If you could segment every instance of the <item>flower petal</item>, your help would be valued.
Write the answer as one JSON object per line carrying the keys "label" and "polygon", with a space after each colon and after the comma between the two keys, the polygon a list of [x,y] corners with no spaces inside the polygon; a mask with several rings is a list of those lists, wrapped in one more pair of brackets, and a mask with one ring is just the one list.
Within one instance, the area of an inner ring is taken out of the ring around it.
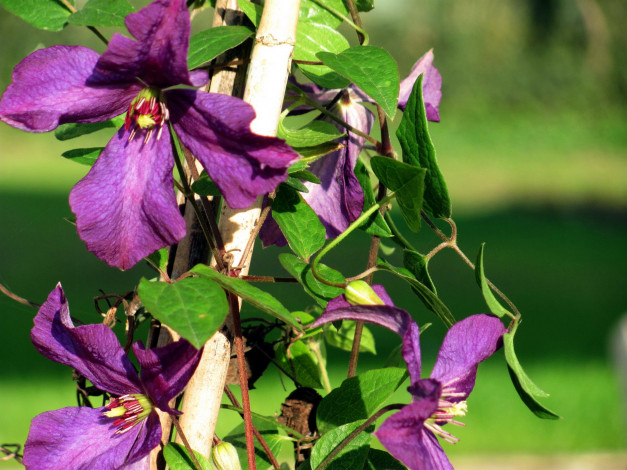
{"label": "flower petal", "polygon": [[130,143],[128,131],[121,130],[113,137],[88,174],[76,184],[70,193],[70,205],[76,216],[76,223],[79,236],[87,244],[87,248],[110,265],[128,270],[144,257],[159,249],[177,242],[184,237],[186,230],[185,222],[179,211],[174,192],[172,170],[174,165],[169,132],[164,129],[158,141],[155,134],[144,144],[144,131],[139,131]]}
{"label": "flower petal", "polygon": [[163,411],[172,412],[168,402],[182,392],[195,370],[200,359],[202,350],[198,350],[185,339],[161,347],[147,350],[141,342],[134,343],[133,350],[141,369],[141,381],[153,403]]}
{"label": "flower petal", "polygon": [[60,283],[50,294],[34,318],[34,326],[31,332],[31,339],[36,349],[47,358],[76,369],[99,389],[117,395],[132,393],[142,393],[139,378],[133,366],[112,330],[103,324],[74,327],[69,312],[69,306]]}
{"label": "flower petal", "polygon": [[225,95],[188,90],[177,89],[168,91],[166,95],[172,123],[180,140],[202,164],[221,191],[230,207],[237,209],[249,207],[257,196],[270,192],[287,179],[287,168],[300,157],[283,141],[277,138],[257,135],[250,130],[250,124],[256,115],[251,106],[237,98]]}
{"label": "flower petal", "polygon": [[412,68],[408,76],[400,82],[400,87],[398,107],[404,111],[415,82],[420,75],[423,74],[423,80],[422,84],[423,90],[423,99],[428,121],[440,122],[439,111],[439,105],[442,94],[441,91],[442,78],[440,73],[433,65],[434,55],[431,49],[417,61]]}
{"label": "flower petal", "polygon": [[436,437],[424,427],[424,422],[436,411],[439,394],[439,387],[436,387],[431,395],[427,396],[404,407],[398,412],[387,418],[384,422],[374,433],[379,440],[388,451],[411,470],[452,470],[453,468],[449,462]]}
{"label": "flower petal", "polygon": [[449,330],[440,349],[436,363],[430,377],[442,383],[443,387],[451,389],[455,392],[465,394],[457,400],[464,400],[474,387],[478,364],[492,355],[501,344],[501,339],[506,330],[501,321],[496,317],[483,314],[478,314],[466,318],[453,325]]}
{"label": "flower petal", "polygon": [[402,354],[407,365],[412,385],[420,379],[421,369],[421,361],[418,326],[413,320],[408,312],[402,309],[391,306],[343,306],[337,298],[330,301],[322,315],[311,324],[310,328],[314,328],[334,321],[346,319],[371,323],[387,328],[403,338]]}
{"label": "flower petal", "polygon": [[192,85],[187,66],[187,59],[190,31],[190,17],[185,0],[157,0],[137,12],[126,16],[125,23],[130,33],[137,41],[115,33],[96,66],[95,73],[89,83],[108,83],[125,82],[139,77],[149,85],[164,87],[182,84]]}
{"label": "flower petal", "polygon": [[[81,470],[104,469],[125,469],[142,470],[150,467],[126,466],[131,449],[135,446],[138,436],[145,435],[142,431],[146,424],[140,423],[124,434],[115,434],[115,429],[112,425],[112,419],[102,415],[103,408],[70,407],[40,414],[33,419],[24,450],[24,464],[28,470],[51,470],[66,469]],[[147,454],[137,453],[132,457],[138,460]],[[146,448],[140,444],[143,453]],[[161,432],[159,427],[159,439]]]}
{"label": "flower petal", "polygon": [[149,462],[144,457],[151,453],[149,452],[161,443],[162,429],[158,413],[154,411],[149,414],[144,422],[139,423],[135,426],[138,430],[137,438],[133,447],[129,450],[127,458],[127,465],[122,468],[125,470],[140,470],[149,469]]}
{"label": "flower petal", "polygon": [[12,84],[8,87],[0,102],[0,119],[10,125],[25,131],[38,132],[47,132],[64,123],[83,123],[104,121],[125,112],[131,100],[140,88],[124,83],[117,86],[87,86],[86,82],[90,76],[99,57],[97,53],[90,49],[78,46],[56,46],[38,50],[28,56],[14,68]]}

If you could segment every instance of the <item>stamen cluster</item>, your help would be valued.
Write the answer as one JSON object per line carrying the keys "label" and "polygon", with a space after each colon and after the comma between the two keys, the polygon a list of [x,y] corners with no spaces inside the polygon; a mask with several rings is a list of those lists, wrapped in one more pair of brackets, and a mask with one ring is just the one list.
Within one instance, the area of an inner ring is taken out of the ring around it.
{"label": "stamen cluster", "polygon": [[467,411],[467,404],[465,400],[461,401],[454,401],[466,395],[461,392],[456,392],[453,383],[458,380],[454,380],[443,386],[441,395],[438,401],[437,409],[431,417],[425,421],[425,427],[435,434],[439,436],[444,440],[452,444],[459,442],[459,439],[440,427],[448,423],[459,426],[465,426],[465,424],[455,420],[455,416],[465,416]]}
{"label": "stamen cluster", "polygon": [[108,410],[102,414],[110,418],[117,418],[112,425],[120,427],[114,434],[123,434],[129,430],[148,416],[152,410],[153,406],[149,399],[145,396],[140,394],[129,394],[111,399],[109,403],[104,407]]}
{"label": "stamen cluster", "polygon": [[138,129],[148,130],[143,142],[148,143],[155,127],[159,128],[155,139],[159,140],[165,124],[169,119],[169,112],[165,103],[159,90],[154,88],[146,88],[139,93],[135,99],[130,103],[126,117],[124,126],[126,130],[132,129],[129,138],[129,142],[133,140]]}

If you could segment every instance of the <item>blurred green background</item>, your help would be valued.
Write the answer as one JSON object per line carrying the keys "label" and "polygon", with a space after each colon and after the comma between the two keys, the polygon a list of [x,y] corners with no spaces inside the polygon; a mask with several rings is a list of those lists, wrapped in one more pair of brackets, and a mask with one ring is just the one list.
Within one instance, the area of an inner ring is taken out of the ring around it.
{"label": "blurred green background", "polygon": [[[525,318],[517,336],[518,357],[538,384],[552,395],[543,402],[565,419],[555,422],[536,419],[517,398],[500,355],[480,368],[477,387],[470,399],[466,427],[453,430],[462,443],[446,448],[454,458],[468,454],[625,452],[625,395],[611,352],[611,339],[627,303],[625,283],[627,208],[627,108],[627,37],[623,31],[627,13],[627,4],[618,1],[498,0],[377,0],[375,10],[363,16],[373,44],[387,48],[397,59],[402,78],[421,54],[434,47],[436,65],[444,76],[440,123],[431,125],[432,136],[452,198],[461,247],[473,259],[481,242],[486,241],[486,273],[516,304]],[[124,273],[108,267],[86,252],[72,225],[62,219],[70,215],[67,192],[88,169],[59,157],[70,148],[104,145],[111,133],[104,132],[69,142],[59,142],[51,135],[29,135],[0,124],[0,282],[19,295],[41,303],[59,280],[67,292],[73,315],[90,322],[100,321],[91,299],[99,294],[130,291],[140,275],[151,275],[144,265]],[[25,442],[31,417],[43,411],[76,404],[70,371],[38,355],[28,339],[34,311],[0,295],[0,443]],[[0,9],[0,91],[9,84],[12,67],[34,49],[59,44],[83,44],[102,52],[102,46],[90,33],[71,26],[58,34],[37,30]],[[458,318],[485,310],[471,271],[451,252],[442,252],[429,265],[441,297]],[[385,283],[395,302],[411,311],[421,323],[435,321],[423,338],[424,354],[433,361],[444,331],[407,288],[382,275],[374,279]],[[288,392],[280,388],[276,372],[265,375],[251,394],[254,409],[273,415]],[[344,247],[344,258],[327,260],[350,276],[366,265],[367,237]],[[256,250],[251,273],[286,275],[275,261],[277,249]],[[379,358],[364,354],[359,368],[380,367],[396,339],[377,330]],[[293,309],[305,308],[296,288],[271,289]],[[426,253],[439,241],[425,228],[411,238],[416,247]],[[335,387],[342,381],[347,353],[334,352],[331,378]],[[218,431],[224,435],[235,422],[227,411]],[[195,17],[200,28],[211,21],[209,10]],[[389,258],[400,265],[398,252]],[[12,464],[0,462],[0,469]]]}

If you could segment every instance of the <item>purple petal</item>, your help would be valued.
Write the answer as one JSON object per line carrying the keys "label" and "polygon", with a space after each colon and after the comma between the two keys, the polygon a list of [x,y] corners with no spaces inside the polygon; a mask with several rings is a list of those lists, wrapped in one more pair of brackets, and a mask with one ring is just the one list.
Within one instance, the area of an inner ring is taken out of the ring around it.
{"label": "purple petal", "polygon": [[[396,333],[403,338],[403,344],[402,353],[410,374],[411,382],[415,383],[420,378],[421,368],[421,362],[418,325],[414,322],[409,313],[402,309],[390,306],[342,306],[341,296],[330,301],[325,311],[310,327],[314,328],[334,321],[347,319],[375,324],[386,328]],[[345,304],[349,304],[344,299]]]}
{"label": "purple petal", "polygon": [[125,112],[131,100],[141,88],[127,84],[116,86],[87,86],[86,81],[91,74],[98,59],[98,54],[90,49],[78,46],[57,46],[35,51],[18,64],[13,73],[13,82],[7,89],[0,102],[0,119],[10,125],[26,131],[37,132],[49,131],[64,123],[83,123],[104,121]]}
{"label": "purple petal", "polygon": [[144,131],[140,131],[130,143],[128,131],[121,129],[111,140],[90,171],[70,192],[70,206],[75,214],[78,233],[81,239],[87,244],[87,248],[110,265],[128,270],[144,257],[159,249],[177,242],[184,237],[186,230],[185,222],[179,211],[174,192],[172,170],[174,165],[169,132],[165,128],[158,141],[154,134],[144,145]]}
{"label": "purple petal", "polygon": [[[48,470],[71,469],[77,470],[100,469],[148,470],[148,466],[126,466],[141,459],[151,451],[145,443],[154,444],[156,434],[161,435],[160,425],[152,429],[150,437],[145,432],[146,423],[139,423],[124,434],[115,434],[116,428],[112,426],[112,419],[102,415],[103,408],[72,407],[44,413],[37,416],[33,419],[24,450],[24,464],[28,470]],[[140,450],[129,455],[133,448]]]}
{"label": "purple petal", "polygon": [[446,388],[465,395],[456,400],[464,400],[474,387],[478,364],[492,355],[501,344],[501,339],[506,330],[499,318],[483,314],[479,314],[468,317],[452,326],[449,330],[440,349],[436,363],[430,377],[437,380]]}
{"label": "purple petal", "polygon": [[220,189],[230,207],[237,209],[249,207],[258,196],[270,192],[287,179],[287,168],[300,157],[283,141],[277,138],[257,135],[250,130],[250,124],[256,115],[252,107],[240,99],[225,95],[177,89],[166,92],[172,123],[181,141],[203,165],[211,178]]}
{"label": "purple petal", "polygon": [[436,386],[429,395],[404,407],[398,412],[387,418],[374,434],[388,451],[411,470],[452,470],[453,468],[449,462],[436,437],[429,431],[424,428],[424,421],[430,417],[436,411],[439,395],[439,386]]}
{"label": "purple petal", "polygon": [[142,392],[138,376],[133,366],[112,330],[103,324],[74,327],[69,312],[69,306],[60,283],[49,295],[34,319],[34,326],[31,332],[31,339],[36,349],[47,358],[76,369],[99,389],[117,395]]}
{"label": "purple petal", "polygon": [[[128,453],[127,460],[127,466],[123,467],[124,470],[140,470],[149,469],[149,462],[143,457],[148,455],[150,451],[160,444],[162,433],[161,423],[157,412],[152,411],[142,423],[138,423],[135,427],[139,429],[135,443]],[[132,465],[134,463],[137,467]]]}
{"label": "purple petal", "polygon": [[190,19],[185,0],[157,0],[137,12],[126,16],[125,23],[130,33],[137,41],[128,38],[119,34],[114,34],[106,50],[98,62],[90,83],[107,83],[126,82],[140,78],[149,85],[164,87],[180,84],[192,85],[187,66],[187,56],[190,32]]}
{"label": "purple petal", "polygon": [[138,360],[141,370],[141,381],[153,403],[163,411],[172,412],[168,402],[182,392],[195,370],[200,359],[202,350],[198,350],[185,339],[178,340],[163,347],[146,350],[141,342],[136,342],[133,346],[133,351]]}
{"label": "purple petal", "polygon": [[420,75],[423,74],[423,80],[422,84],[423,90],[423,99],[428,121],[440,122],[439,111],[439,105],[441,97],[441,90],[442,78],[440,73],[433,65],[434,55],[431,49],[417,61],[412,68],[408,76],[400,82],[400,87],[398,107],[404,111],[415,82]]}

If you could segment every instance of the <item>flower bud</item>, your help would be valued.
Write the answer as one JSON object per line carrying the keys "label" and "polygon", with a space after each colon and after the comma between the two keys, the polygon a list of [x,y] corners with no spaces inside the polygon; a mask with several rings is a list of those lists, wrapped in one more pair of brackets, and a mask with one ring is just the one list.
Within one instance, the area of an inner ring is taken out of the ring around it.
{"label": "flower bud", "polygon": [[345,296],[347,301],[352,305],[384,305],[384,303],[378,295],[374,291],[369,284],[362,280],[357,280],[355,281],[351,281],[347,286],[345,290]]}
{"label": "flower bud", "polygon": [[215,466],[216,470],[241,470],[241,467],[238,455],[235,447],[227,442],[223,441],[213,447],[211,453],[214,466]]}

